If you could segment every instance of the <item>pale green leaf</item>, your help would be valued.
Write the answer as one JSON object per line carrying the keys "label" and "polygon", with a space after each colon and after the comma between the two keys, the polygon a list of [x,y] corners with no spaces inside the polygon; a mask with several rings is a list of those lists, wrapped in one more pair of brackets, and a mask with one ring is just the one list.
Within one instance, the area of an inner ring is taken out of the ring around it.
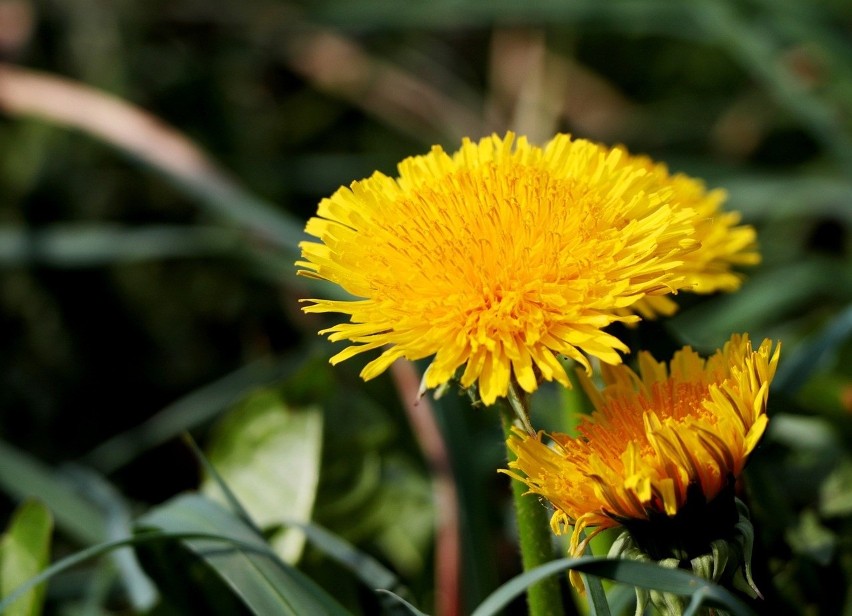
{"label": "pale green leaf", "polygon": [[[0,597],[6,597],[22,584],[45,568],[49,562],[51,537],[53,526],[53,519],[48,509],[38,501],[27,501],[19,507],[12,517],[6,532],[0,540]],[[45,586],[29,590],[5,610],[6,616],[36,616],[40,614],[44,600]]]}
{"label": "pale green leaf", "polygon": [[[297,529],[281,527],[288,521],[310,521],[318,486],[323,422],[322,411],[316,407],[297,409],[289,407],[275,390],[268,389],[255,392],[242,404],[223,418],[214,430],[208,449],[209,460],[257,525],[263,529],[278,528],[269,539],[277,555],[288,562],[297,562],[304,546],[304,534]],[[208,476],[202,487],[203,492],[220,502],[226,502],[217,483]]]}

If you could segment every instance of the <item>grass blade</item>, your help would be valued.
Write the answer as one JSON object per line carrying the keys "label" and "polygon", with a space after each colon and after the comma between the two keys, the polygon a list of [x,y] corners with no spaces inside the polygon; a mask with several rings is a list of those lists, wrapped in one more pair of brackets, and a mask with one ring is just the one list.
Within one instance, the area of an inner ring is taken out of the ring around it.
{"label": "grass blade", "polygon": [[88,453],[83,459],[84,463],[106,473],[113,472],[131,461],[144,451],[163,443],[211,419],[221,413],[235,401],[256,387],[281,377],[293,369],[294,363],[289,359],[273,360],[266,358],[247,365],[181,398],[160,411],[138,426],[111,438]]}
{"label": "grass blade", "polygon": [[571,569],[606,578],[622,583],[687,596],[694,596],[699,593],[696,605],[703,605],[725,609],[735,616],[753,616],[753,611],[740,600],[726,590],[705,580],[683,570],[662,568],[657,565],[626,560],[596,557],[581,557],[555,560],[519,575],[497,589],[473,612],[472,616],[494,616],[514,598],[524,592],[528,586],[551,575]]}
{"label": "grass blade", "polygon": [[106,521],[98,508],[85,498],[80,496],[71,484],[56,473],[54,469],[35,459],[7,443],[0,441],[0,485],[6,493],[18,499],[24,499],[34,497],[42,501],[53,513],[57,526],[74,539],[83,544],[93,544],[104,540],[106,536]]}
{"label": "grass blade", "polygon": [[261,536],[241,520],[210,500],[199,495],[187,494],[175,498],[142,517],[137,526],[141,529],[154,529],[170,533],[204,533],[229,539],[252,549],[218,549],[216,542],[200,539],[187,539],[183,541],[185,546],[204,560],[255,614],[279,614],[297,616],[307,614],[345,616],[348,612],[304,574],[280,560]]}

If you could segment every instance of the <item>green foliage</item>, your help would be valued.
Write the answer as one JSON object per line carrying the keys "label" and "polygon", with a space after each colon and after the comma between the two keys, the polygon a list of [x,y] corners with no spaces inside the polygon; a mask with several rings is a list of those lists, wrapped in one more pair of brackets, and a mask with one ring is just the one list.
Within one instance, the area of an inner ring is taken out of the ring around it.
{"label": "green foliage", "polygon": [[646,589],[655,589],[669,593],[697,597],[694,607],[690,605],[686,613],[693,614],[701,604],[723,608],[736,616],[749,616],[753,614],[749,607],[729,592],[701,578],[679,569],[669,569],[650,564],[627,560],[589,557],[559,559],[525,572],[500,587],[473,612],[472,616],[493,616],[506,606],[513,597],[523,592],[531,584],[565,570],[572,569]]}
{"label": "green foliage", "polygon": [[[251,395],[238,407],[220,420],[210,437],[208,457],[257,525],[262,529],[271,531],[267,538],[278,556],[287,562],[294,563],[299,559],[304,545],[304,536],[296,530],[281,527],[289,521],[305,522],[310,521],[319,480],[323,417],[320,408],[290,409],[276,392],[264,389]],[[209,477],[203,482],[202,491],[214,497],[220,493],[217,483]],[[268,486],[276,486],[274,492]]]}
{"label": "green foliage", "polygon": [[[42,504],[37,501],[26,501],[16,510],[5,533],[0,538],[0,598],[8,597],[13,591],[48,565],[50,560],[50,550],[53,520],[49,510]],[[45,593],[44,587],[30,590],[3,612],[9,616],[37,616],[41,614]]]}
{"label": "green foliage", "polygon": [[139,529],[155,529],[170,533],[205,533],[214,537],[218,536],[237,543],[239,547],[223,548],[217,540],[203,539],[185,539],[182,544],[196,554],[222,579],[254,614],[311,615],[345,616],[348,612],[305,576],[277,559],[268,544],[250,527],[209,500],[193,495],[184,495],[176,498],[148,513],[139,520]]}
{"label": "green foliage", "polygon": [[[4,59],[146,109],[141,122],[113,121],[100,133],[92,123],[109,115],[88,99],[42,95],[35,110],[1,103],[0,152],[0,479],[7,530],[0,544],[0,588],[4,597],[24,579],[51,579],[50,589],[29,590],[6,613],[36,614],[43,595],[47,613],[372,613],[434,613],[441,588],[436,474],[389,378],[365,384],[357,376],[363,360],[329,368],[330,347],[314,334],[332,322],[298,312],[297,298],[334,295],[327,285],[292,275],[304,221],[331,191],[438,143],[454,148],[460,138],[519,128],[538,140],[558,129],[647,153],[728,192],[728,206],[757,228],[763,262],[747,271],[739,293],[707,297],[680,294],[675,318],[612,331],[630,344],[665,354],[685,343],[710,351],[736,331],[783,341],[782,360],[770,399],[770,428],[748,467],[742,493],[754,516],[754,579],[765,598],[748,604],[758,613],[852,614],[852,207],[852,6],[842,2],[743,0],[580,0],[299,1],[235,3],[42,3],[15,0],[0,4],[0,46]],[[505,462],[494,415],[449,392],[433,405],[450,458],[442,460],[460,495],[462,613],[524,613],[520,594],[536,574],[519,574],[507,482],[494,471]],[[674,571],[624,569],[610,561],[584,560],[577,567],[624,584],[677,587],[690,611],[704,601],[741,609],[708,585],[697,591]],[[588,405],[581,392],[547,387],[533,399],[533,424],[570,432]],[[190,430],[252,520],[189,490],[221,498],[208,471],[204,478],[179,435]],[[620,586],[590,581],[595,613],[630,613]],[[54,567],[33,578],[49,561],[51,519],[56,526]],[[553,562],[552,573],[575,565]]]}
{"label": "green foliage", "polygon": [[81,543],[95,543],[104,539],[106,535],[106,523],[100,511],[89,501],[77,493],[69,481],[57,476],[55,470],[7,443],[0,442],[0,482],[5,492],[19,499],[37,498],[48,506],[52,512],[58,526]]}

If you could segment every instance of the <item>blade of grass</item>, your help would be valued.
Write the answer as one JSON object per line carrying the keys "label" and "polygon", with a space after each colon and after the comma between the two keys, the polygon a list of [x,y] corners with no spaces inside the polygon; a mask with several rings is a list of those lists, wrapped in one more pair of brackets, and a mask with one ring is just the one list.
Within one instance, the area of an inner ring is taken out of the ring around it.
{"label": "blade of grass", "polygon": [[380,588],[377,592],[381,595],[388,597],[396,604],[404,607],[406,614],[410,614],[414,616],[429,616],[419,610],[406,600],[392,592]]}
{"label": "blade of grass", "polygon": [[687,596],[694,596],[699,593],[698,605],[724,608],[736,616],[753,616],[753,611],[740,600],[726,590],[699,577],[678,569],[667,569],[654,564],[617,559],[593,557],[559,559],[525,572],[506,583],[496,590],[475,610],[471,616],[494,616],[513,599],[525,591],[528,586],[557,573],[572,569],[593,575],[610,579],[622,583]]}
{"label": "blade of grass", "polygon": [[[63,471],[77,491],[98,507],[104,517],[106,532],[105,540],[115,540],[132,536],[132,523],[130,505],[114,485],[109,482],[101,475],[91,469],[74,464],[69,464],[62,467]],[[112,561],[120,581],[126,590],[130,604],[138,611],[146,611],[153,607],[158,597],[157,591],[140,566],[133,551],[128,549],[119,549],[110,555]]]}
{"label": "blade of grass", "polygon": [[184,545],[204,560],[256,614],[286,614],[297,616],[308,614],[340,616],[349,613],[309,578],[280,559],[257,531],[212,501],[194,493],[176,497],[146,514],[138,521],[137,528],[143,531],[153,529],[171,533],[188,533],[201,532],[237,540],[241,544],[251,546],[253,550],[220,550],[210,540],[186,539]]}
{"label": "blade of grass", "polygon": [[143,545],[148,542],[169,540],[188,541],[204,541],[229,545],[251,554],[270,556],[269,547],[261,544],[254,540],[247,540],[210,532],[180,532],[146,531],[131,537],[99,543],[60,559],[37,575],[29,579],[0,601],[0,613],[4,613],[30,590],[48,581],[55,576],[71,569],[87,561],[104,555],[121,548]]}
{"label": "blade of grass", "polygon": [[[358,550],[348,542],[318,525],[310,522],[287,520],[282,523],[290,527],[298,528],[316,548],[345,567],[367,586],[379,593],[386,593],[400,599],[399,594],[408,597],[409,593],[396,575],[371,556]],[[217,486],[224,496],[229,506],[236,515],[259,533],[261,532],[233,491],[189,434],[185,434],[184,439],[193,451],[208,476]],[[388,597],[383,596],[379,598],[391,613],[398,611],[398,603],[384,601]]]}
{"label": "blade of grass", "polygon": [[58,475],[54,469],[7,443],[0,441],[0,484],[6,493],[18,499],[37,498],[46,504],[53,513],[58,527],[74,539],[83,544],[92,544],[102,541],[107,535],[107,526],[105,518],[98,508],[76,491],[71,483]]}
{"label": "blade of grass", "polygon": [[58,224],[47,228],[40,229],[16,228],[0,228],[0,266],[17,266],[38,264],[64,268],[102,266],[107,264],[136,262],[145,260],[184,257],[231,255],[237,254],[241,249],[241,238],[232,230],[207,227],[168,226],[164,225],[139,228],[128,228],[112,225],[86,225]]}
{"label": "blade of grass", "polygon": [[297,244],[303,238],[302,223],[274,206],[251,194],[234,181],[195,144],[184,135],[164,122],[127,102],[73,80],[0,63],[0,108],[9,115],[36,117],[64,127],[78,129],[117,148],[134,159],[161,173],[176,186],[192,196],[211,214],[237,224],[291,256],[295,260],[298,256]]}
{"label": "blade of grass", "polygon": [[141,424],[104,442],[83,457],[82,462],[105,473],[110,473],[127,464],[141,453],[155,446],[163,443],[215,417],[250,390],[262,384],[268,383],[289,373],[297,364],[297,358],[287,358],[276,360],[264,358],[241,368],[183,397],[160,411]]}

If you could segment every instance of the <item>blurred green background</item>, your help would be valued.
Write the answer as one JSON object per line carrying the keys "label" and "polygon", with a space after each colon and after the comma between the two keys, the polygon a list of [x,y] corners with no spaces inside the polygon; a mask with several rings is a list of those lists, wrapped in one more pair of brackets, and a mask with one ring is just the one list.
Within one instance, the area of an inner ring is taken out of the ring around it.
{"label": "blurred green background", "polygon": [[[227,429],[211,429],[229,409],[320,406],[324,427],[309,479],[314,518],[397,571],[422,609],[434,609],[433,518],[429,469],[389,376],[364,385],[358,379],[359,359],[330,371],[324,361],[334,350],[314,333],[328,321],[299,314],[297,299],[324,292],[293,275],[301,227],[324,195],[377,169],[391,174],[402,157],[511,128],[542,142],[558,130],[643,152],[728,191],[728,205],[757,227],[764,263],[749,270],[742,292],[726,297],[679,296],[679,316],[618,334],[665,357],[683,343],[709,352],[738,330],[783,341],[782,368],[770,398],[773,426],[749,470],[746,486],[758,529],[758,584],[766,596],[761,613],[852,614],[847,588],[852,577],[852,254],[852,4],[838,0],[610,0],[510,2],[506,0],[206,1],[0,0],[0,252],[0,503],[6,519],[23,496],[82,499],[109,520],[128,519],[201,482],[198,464],[178,434],[189,429],[215,459],[228,460]],[[462,499],[463,601],[468,611],[518,568],[511,537],[496,420],[451,395],[435,404]],[[122,584],[124,574],[92,566],[54,583],[46,608],[53,613],[131,613],[145,604]],[[310,550],[300,565],[347,605],[371,614],[377,600]],[[55,553],[64,553],[107,536],[55,511],[58,526]],[[565,422],[560,392],[545,388],[538,403],[542,425]],[[145,111],[100,105],[108,96]],[[180,589],[160,590],[167,599],[180,606]],[[27,481],[29,471],[56,484]]]}

